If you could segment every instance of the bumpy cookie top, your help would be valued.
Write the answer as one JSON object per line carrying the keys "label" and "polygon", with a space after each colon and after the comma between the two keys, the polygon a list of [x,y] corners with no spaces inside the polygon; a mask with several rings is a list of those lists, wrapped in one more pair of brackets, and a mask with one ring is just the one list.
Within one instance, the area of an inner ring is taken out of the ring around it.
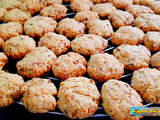
{"label": "bumpy cookie top", "polygon": [[159,71],[160,69],[160,52],[158,52],[154,54],[151,58],[151,63],[152,67],[157,68]]}
{"label": "bumpy cookie top", "polygon": [[0,52],[0,70],[8,63],[8,59],[6,55],[2,52]]}
{"label": "bumpy cookie top", "polygon": [[20,8],[20,6],[22,3],[20,1],[16,0],[1,0],[0,3],[0,8],[4,8],[8,10],[11,10],[15,8]]}

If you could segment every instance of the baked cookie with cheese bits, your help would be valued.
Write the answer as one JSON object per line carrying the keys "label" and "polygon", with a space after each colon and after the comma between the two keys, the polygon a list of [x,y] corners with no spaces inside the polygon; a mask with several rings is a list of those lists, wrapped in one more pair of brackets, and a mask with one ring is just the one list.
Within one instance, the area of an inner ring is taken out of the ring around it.
{"label": "baked cookie with cheese bits", "polygon": [[3,19],[3,18],[5,15],[7,11],[5,8],[0,8],[0,23]]}
{"label": "baked cookie with cheese bits", "polygon": [[160,15],[160,1],[155,1],[149,4],[150,9],[154,11],[154,13]]}
{"label": "baked cookie with cheese bits", "polygon": [[8,63],[8,59],[6,55],[2,52],[0,52],[0,69],[1,71],[3,67]]}
{"label": "baked cookie with cheese bits", "polygon": [[22,3],[20,1],[16,0],[1,0],[0,3],[0,8],[4,8],[8,10],[11,10],[15,8],[20,8],[20,6]]}
{"label": "baked cookie with cheese bits", "polygon": [[159,71],[160,69],[160,52],[156,52],[158,53],[153,54],[151,58],[151,66],[158,69]]}

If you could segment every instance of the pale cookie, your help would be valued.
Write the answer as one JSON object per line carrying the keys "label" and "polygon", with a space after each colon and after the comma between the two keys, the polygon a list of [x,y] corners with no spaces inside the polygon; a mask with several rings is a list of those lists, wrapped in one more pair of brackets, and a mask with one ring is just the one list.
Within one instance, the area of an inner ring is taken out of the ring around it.
{"label": "pale cookie", "polygon": [[151,66],[158,69],[159,71],[160,69],[160,52],[158,52],[154,54],[151,58]]}
{"label": "pale cookie", "polygon": [[3,18],[5,15],[7,11],[5,8],[0,8],[0,23],[3,19]]}
{"label": "pale cookie", "polygon": [[4,41],[1,37],[0,40],[0,48],[1,50],[3,43],[4,45]]}
{"label": "pale cookie", "polygon": [[127,26],[132,25],[132,24],[134,20],[134,18],[132,14],[125,11],[120,10],[116,10],[114,11],[108,16],[108,20],[112,21],[112,25],[116,28],[118,28],[122,26]]}
{"label": "pale cookie", "polygon": [[112,44],[120,45],[123,44],[138,45],[142,43],[143,41],[144,35],[145,35],[143,31],[136,27],[128,26],[121,26],[116,32],[112,34],[111,39]]}
{"label": "pale cookie", "polygon": [[65,36],[51,32],[50,32],[48,33],[47,33],[43,36],[41,37],[38,43],[38,46],[41,47],[46,47],[51,50],[51,51],[55,53],[56,56],[58,56],[63,53],[67,52],[70,47],[70,42]]}
{"label": "pale cookie", "polygon": [[50,50],[45,47],[38,47],[36,48],[29,53],[25,55],[25,56],[22,60],[18,61],[16,65],[17,71],[18,74],[24,77],[28,78],[39,77],[43,75],[47,72],[51,70],[52,65],[55,61],[56,59],[56,55]]}
{"label": "pale cookie", "polygon": [[139,4],[142,5],[150,6],[149,5],[149,4],[157,0],[139,0]]}
{"label": "pale cookie", "polygon": [[0,52],[0,70],[8,63],[8,59],[6,55],[2,52]]}
{"label": "pale cookie", "polygon": [[154,12],[156,14],[160,15],[160,1],[156,1],[151,3],[150,2],[149,6]]}
{"label": "pale cookie", "polygon": [[83,35],[79,35],[71,42],[71,46],[72,50],[76,52],[77,53],[88,56],[92,55],[100,51],[103,51],[106,47],[107,49],[108,42],[107,40],[99,36],[91,34],[85,34]]}
{"label": "pale cookie", "polygon": [[131,0],[113,0],[112,2],[113,6],[114,6],[118,9],[124,9],[130,5],[134,4],[133,3],[133,1]]}
{"label": "pale cookie", "polygon": [[20,89],[24,84],[24,81],[22,77],[16,74],[13,74],[2,71],[0,71],[0,99],[1,97],[0,102],[0,107],[5,107],[13,103],[15,99],[19,98],[21,96]]}
{"label": "pale cookie", "polygon": [[30,52],[36,47],[36,43],[33,38],[28,37],[30,36],[23,35],[19,35],[21,36],[13,37],[11,38],[6,41],[5,42],[2,47],[3,50],[6,56],[13,59],[19,59],[23,58],[26,54]]}
{"label": "pale cookie", "polygon": [[101,92],[103,102],[102,105],[106,113],[114,120],[138,120],[143,117],[141,116],[131,116],[130,113],[130,107],[143,107],[142,101],[143,103],[143,101],[139,95],[134,89],[130,87],[130,85],[124,82],[113,79],[111,79],[103,84]]}
{"label": "pale cookie", "polygon": [[155,14],[148,14],[150,13],[143,14],[143,13],[138,16],[140,17],[137,17],[134,21],[134,26],[139,28],[143,30],[144,32],[153,31],[159,31],[160,33],[160,16]]}
{"label": "pale cookie", "polygon": [[134,71],[131,81],[131,87],[137,91],[144,100],[148,103],[154,103],[159,104],[160,102],[160,81],[159,83],[160,79],[160,71],[156,69],[147,68],[144,68],[140,69],[136,71]]}
{"label": "pale cookie", "polygon": [[104,3],[108,2],[108,0],[89,0],[91,1],[95,4]]}
{"label": "pale cookie", "polygon": [[64,55],[59,56],[55,62],[54,62],[52,66],[52,70],[55,76],[56,77],[60,79],[60,80],[64,80],[70,77],[75,77],[84,75],[86,72],[86,63],[87,65],[85,58],[77,53],[71,52],[68,53]]}
{"label": "pale cookie", "polygon": [[36,38],[36,37],[38,38],[42,37],[45,33],[51,32],[55,32],[53,31],[55,30],[57,26],[57,22],[51,18],[50,17],[36,16],[35,17],[29,18],[24,24],[24,31],[26,35]]}
{"label": "pale cookie", "polygon": [[8,10],[11,10],[15,8],[20,8],[20,6],[22,3],[20,1],[16,0],[0,0],[0,8],[4,8]]}
{"label": "pale cookie", "polygon": [[115,49],[113,50],[113,54],[119,61],[120,62],[124,65],[124,68],[129,70],[133,71],[143,68],[148,67],[150,60],[151,55],[149,50],[145,47],[141,45],[133,45],[123,44],[121,45]]}
{"label": "pale cookie", "polygon": [[86,118],[94,114],[98,108],[99,100],[101,95],[100,94],[96,86],[94,81],[91,79],[84,77],[72,77],[70,78],[69,78],[63,82],[60,83],[60,86],[58,94],[59,99],[58,101],[58,105],[60,109],[65,115],[66,116],[73,119],[77,118],[82,119]]}
{"label": "pale cookie", "polygon": [[15,37],[20,35],[23,34],[23,27],[20,23],[16,22],[11,22],[4,24],[0,24],[0,39],[1,37],[4,41],[12,37]]}
{"label": "pale cookie", "polygon": [[55,4],[51,5],[42,9],[40,13],[41,16],[50,17],[54,20],[59,20],[65,17],[66,13],[67,13],[67,9],[64,5],[60,4]]}
{"label": "pale cookie", "polygon": [[58,27],[57,27],[56,31],[61,34],[66,36],[68,38],[75,38],[77,35],[84,34],[84,33],[86,29],[85,25],[82,23],[76,21],[76,20],[69,18],[65,18],[63,19],[58,23]]}
{"label": "pale cookie", "polygon": [[147,33],[144,37],[144,43],[145,47],[147,47],[150,51],[157,52],[155,51],[160,51],[160,32],[156,32],[154,31],[152,32],[147,32]]}
{"label": "pale cookie", "polygon": [[20,9],[13,9],[11,10],[6,12],[4,17],[3,20],[5,23],[12,22],[18,22],[23,25],[26,20],[30,18],[31,18],[31,14],[28,12],[21,11]]}

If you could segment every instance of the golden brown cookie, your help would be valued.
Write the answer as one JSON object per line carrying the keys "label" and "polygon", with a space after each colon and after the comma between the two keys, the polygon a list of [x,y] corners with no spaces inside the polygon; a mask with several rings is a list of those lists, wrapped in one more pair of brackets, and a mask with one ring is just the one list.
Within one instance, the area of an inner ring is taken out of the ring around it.
{"label": "golden brown cookie", "polygon": [[11,10],[15,8],[20,8],[20,6],[22,3],[20,1],[16,0],[0,0],[0,8],[4,8],[8,10]]}
{"label": "golden brown cookie", "polygon": [[158,52],[154,54],[151,58],[151,66],[158,69],[159,71],[160,69],[160,52]]}
{"label": "golden brown cookie", "polygon": [[113,79],[111,79],[103,84],[101,92],[103,102],[102,105],[106,113],[114,120],[138,120],[143,117],[141,116],[130,116],[130,107],[143,107],[142,100],[138,93],[133,89],[130,86],[130,85],[124,82]]}
{"label": "golden brown cookie", "polygon": [[0,52],[0,69],[1,71],[3,67],[8,63],[8,59],[6,55],[2,52]]}
{"label": "golden brown cookie", "polygon": [[53,32],[48,32],[50,33],[46,33],[45,35],[41,37],[38,43],[38,46],[41,47],[46,47],[51,50],[51,51],[55,53],[56,56],[58,56],[63,53],[67,52],[70,47],[70,42],[65,36],[58,34],[57,34]]}
{"label": "golden brown cookie", "polygon": [[114,6],[118,9],[124,9],[130,5],[134,4],[133,3],[133,0],[112,0],[112,2],[113,6]]}
{"label": "golden brown cookie", "polygon": [[104,3],[108,2],[108,0],[89,0],[91,1],[95,4]]}
{"label": "golden brown cookie", "polygon": [[155,1],[151,3],[150,2],[149,6],[154,12],[156,14],[160,15],[160,1]]}
{"label": "golden brown cookie", "polygon": [[91,79],[84,77],[72,77],[70,78],[69,78],[63,82],[60,83],[60,86],[58,94],[59,99],[58,101],[58,105],[60,109],[65,115],[66,116],[73,119],[77,118],[82,119],[86,118],[94,114],[98,108],[99,101],[100,97],[100,94],[96,86],[94,81]]}
{"label": "golden brown cookie", "polygon": [[62,0],[41,0],[44,1],[48,4],[47,5],[60,4],[64,1]]}
{"label": "golden brown cookie", "polygon": [[0,23],[3,19],[3,18],[5,15],[7,11],[5,8],[0,8]]}
{"label": "golden brown cookie", "polygon": [[29,38],[31,37],[24,35],[20,35],[16,37],[13,37],[9,39],[6,41],[5,42],[2,47],[4,52],[7,57],[14,59],[18,59],[23,58],[26,54],[30,52],[36,47],[36,43],[33,38]]}
{"label": "golden brown cookie", "polygon": [[4,41],[1,37],[0,40],[0,48],[1,50],[3,43],[4,45]]}
{"label": "golden brown cookie", "polygon": [[139,0],[139,4],[142,5],[150,6],[149,5],[149,4],[157,0]]}
{"label": "golden brown cookie", "polygon": [[51,70],[52,65],[55,61],[56,59],[56,55],[50,50],[45,47],[38,47],[36,48],[29,53],[25,55],[25,56],[22,60],[18,61],[16,65],[17,69],[17,73],[22,76],[28,78],[39,77],[45,74],[46,72]]}
{"label": "golden brown cookie", "polygon": [[70,77],[75,77],[84,75],[86,72],[86,62],[85,58],[77,53],[71,52],[68,53],[64,55],[59,56],[55,62],[54,62],[52,66],[52,70],[55,76],[56,77],[60,79],[60,80],[64,80]]}
{"label": "golden brown cookie", "polygon": [[133,4],[139,4],[139,0],[133,0]]}

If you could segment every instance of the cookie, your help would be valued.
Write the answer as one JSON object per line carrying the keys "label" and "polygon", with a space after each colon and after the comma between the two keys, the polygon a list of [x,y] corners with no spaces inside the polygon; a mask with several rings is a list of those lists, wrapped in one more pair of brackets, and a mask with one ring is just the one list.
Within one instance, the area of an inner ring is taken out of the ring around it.
{"label": "cookie", "polygon": [[139,0],[139,4],[142,5],[146,5],[147,6],[151,3],[157,0]]}
{"label": "cookie", "polygon": [[160,81],[159,83],[160,77],[160,71],[156,69],[147,68],[143,68],[141,69],[140,69],[136,71],[134,71],[131,81],[131,87],[137,91],[144,100],[148,103],[154,103],[159,104],[160,102],[160,95],[159,91],[160,87],[159,88],[160,84]]}
{"label": "cookie", "polygon": [[23,94],[23,98],[20,101],[25,107],[27,110],[33,113],[45,113],[47,112],[55,109],[57,104],[56,103],[56,98],[55,100],[54,96],[57,95],[57,90],[54,84],[55,83],[51,83],[51,80],[48,79],[34,78],[25,83],[23,87],[21,89],[21,93]]}
{"label": "cookie", "polygon": [[147,33],[144,37],[144,43],[145,47],[147,47],[150,51],[155,52],[160,51],[160,38],[159,40],[160,36],[160,32],[150,31],[151,32],[147,32]]}
{"label": "cookie", "polygon": [[85,34],[83,35],[79,35],[71,42],[71,46],[72,50],[76,52],[77,53],[88,56],[92,55],[100,51],[103,51],[106,47],[107,49],[108,42],[107,40],[97,35],[91,34]]}
{"label": "cookie", "polygon": [[95,4],[104,3],[108,2],[108,0],[89,0],[91,1]]}
{"label": "cookie", "polygon": [[103,102],[102,105],[106,113],[114,120],[138,120],[143,117],[141,116],[131,116],[130,113],[130,107],[143,107],[142,100],[140,96],[134,89],[130,87],[130,85],[124,82],[113,79],[111,79],[103,84],[101,92]]}
{"label": "cookie", "polygon": [[139,6],[139,0],[133,0],[133,4],[138,4]]}
{"label": "cookie", "polygon": [[57,26],[57,22],[51,18],[50,17],[38,16],[34,16],[36,17],[29,18],[24,24],[24,31],[26,35],[36,38],[36,37],[38,38],[42,37],[45,33],[51,32],[55,32],[53,31],[55,30]]}
{"label": "cookie", "polygon": [[62,4],[63,0],[44,0],[47,4],[48,5],[58,4]]}
{"label": "cookie", "polygon": [[31,14],[28,12],[21,11],[20,9],[13,9],[11,10],[6,12],[4,17],[3,20],[5,23],[12,22],[18,22],[23,25],[26,20],[30,18],[31,18]]}
{"label": "cookie", "polygon": [[23,28],[21,24],[17,22],[11,22],[4,24],[0,24],[0,39],[1,37],[4,41],[9,39],[9,38],[18,36],[22,34],[23,34]]}
{"label": "cookie", "polygon": [[64,55],[59,56],[55,62],[54,62],[52,66],[52,70],[55,76],[56,77],[60,79],[60,80],[64,80],[70,77],[76,77],[84,75],[86,72],[86,62],[85,58],[77,53],[71,52],[68,53]]}
{"label": "cookie", "polygon": [[7,72],[5,72],[1,70],[0,73],[0,99],[1,97],[0,102],[0,107],[5,107],[13,103],[15,99],[19,98],[21,96],[20,89],[24,84],[24,81],[22,77],[16,74],[12,74]]}
{"label": "cookie", "polygon": [[43,75],[47,72],[51,70],[52,65],[56,59],[56,55],[50,50],[45,47],[38,47],[34,49],[30,52],[31,53],[26,54],[24,58],[22,60],[18,61],[16,65],[17,71],[18,74],[24,77],[28,78],[39,77]]}
{"label": "cookie", "polygon": [[114,11],[108,16],[108,20],[112,21],[112,25],[116,28],[118,28],[122,26],[127,26],[132,25],[132,24],[134,20],[134,18],[132,14],[125,11],[120,10],[116,10]]}
{"label": "cookie", "polygon": [[0,8],[0,23],[3,19],[3,18],[5,15],[7,11],[5,8]]}
{"label": "cookie", "polygon": [[8,63],[8,59],[6,55],[2,52],[0,52],[0,70]]}
{"label": "cookie", "polygon": [[136,27],[128,26],[121,26],[117,31],[112,34],[111,39],[112,44],[120,45],[123,44],[138,45],[142,43],[143,41],[144,35],[145,35],[143,31]]}
{"label": "cookie", "polygon": [[154,13],[149,7],[140,5],[131,5],[129,6],[125,9],[125,10],[130,13],[133,14],[133,15],[136,19],[141,13],[147,13],[154,14]]}
{"label": "cookie", "polygon": [[155,1],[149,4],[150,9],[152,9],[156,15],[157,14],[160,15],[160,1]]}
{"label": "cookie", "polygon": [[160,69],[160,52],[158,52],[154,54],[151,58],[151,66],[158,69],[159,71]]}
{"label": "cookie", "polygon": [[116,10],[116,6],[115,8],[112,3],[99,3],[101,4],[96,4],[92,7],[92,11],[97,12],[99,16],[100,17],[107,17],[111,14],[110,13]]}
{"label": "cookie", "polygon": [[45,35],[41,37],[38,43],[38,46],[41,47],[45,47],[49,49],[53,52],[54,52],[56,56],[58,56],[63,53],[67,52],[70,47],[70,42],[65,36],[51,32],[47,33]]}
{"label": "cookie", "polygon": [[68,38],[75,38],[77,35],[84,34],[84,33],[86,29],[85,25],[82,23],[76,21],[76,20],[69,18],[65,18],[63,19],[58,23],[58,27],[57,27],[56,31],[61,34],[66,36]]}
{"label": "cookie", "polygon": [[0,50],[2,46],[4,42],[4,41],[1,37],[0,40]]}
{"label": "cookie", "polygon": [[66,116],[73,119],[77,118],[82,119],[86,118],[94,114],[98,108],[99,100],[101,95],[100,94],[96,86],[94,81],[91,79],[84,77],[72,77],[70,78],[69,78],[63,82],[60,83],[60,86],[58,94],[59,99],[58,102],[57,102],[60,109],[65,115]]}
{"label": "cookie", "polygon": [[148,14],[150,13],[143,14],[143,13],[138,16],[140,17],[137,17],[134,21],[134,26],[139,28],[143,30],[144,32],[153,31],[159,31],[160,33],[160,16],[155,14]]}
{"label": "cookie", "polygon": [[136,46],[138,45],[133,45],[123,44],[117,47],[117,48],[113,50],[113,54],[115,58],[116,57],[119,61],[120,62],[123,64],[125,69],[133,71],[143,68],[148,67],[150,60],[151,55],[149,50],[144,46],[140,45]]}
{"label": "cookie", "polygon": [[67,13],[67,9],[64,5],[58,4],[54,4],[52,5],[51,5],[42,9],[40,12],[40,14],[41,16],[50,17],[54,20],[59,20],[65,17],[66,13]]}
{"label": "cookie", "polygon": [[31,37],[24,35],[20,35],[16,37],[13,37],[9,39],[6,41],[5,42],[2,47],[3,50],[6,56],[13,59],[19,59],[23,58],[26,54],[30,52],[36,47],[36,43],[33,38],[29,38]]}
{"label": "cookie", "polygon": [[112,0],[112,2],[113,6],[114,6],[118,9],[123,9],[123,10],[127,7],[133,4],[133,0]]}
{"label": "cookie", "polygon": [[16,0],[1,0],[0,3],[0,8],[4,8],[8,10],[11,10],[15,8],[20,8],[20,6],[22,3],[20,1]]}

